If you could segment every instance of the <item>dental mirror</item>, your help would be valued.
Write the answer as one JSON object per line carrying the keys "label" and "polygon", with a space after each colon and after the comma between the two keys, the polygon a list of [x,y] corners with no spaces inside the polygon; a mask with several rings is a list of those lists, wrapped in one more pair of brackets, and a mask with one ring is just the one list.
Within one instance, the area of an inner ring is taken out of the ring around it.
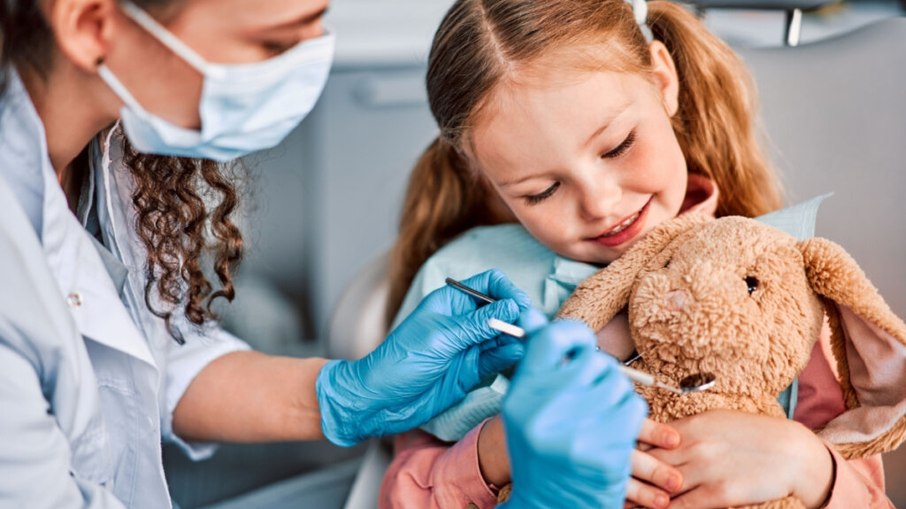
{"label": "dental mirror", "polygon": [[703,372],[701,373],[693,374],[686,377],[680,381],[680,388],[683,392],[683,393],[696,392],[707,390],[714,386],[716,382],[716,377],[713,373],[707,372]]}

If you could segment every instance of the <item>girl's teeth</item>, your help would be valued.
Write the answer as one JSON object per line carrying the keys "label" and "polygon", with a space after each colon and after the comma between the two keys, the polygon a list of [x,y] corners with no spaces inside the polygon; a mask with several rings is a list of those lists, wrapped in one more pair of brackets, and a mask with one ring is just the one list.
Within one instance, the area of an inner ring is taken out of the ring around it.
{"label": "girl's teeth", "polygon": [[638,212],[618,225],[614,230],[603,235],[605,237],[613,236],[621,232],[627,228],[639,218],[639,214]]}

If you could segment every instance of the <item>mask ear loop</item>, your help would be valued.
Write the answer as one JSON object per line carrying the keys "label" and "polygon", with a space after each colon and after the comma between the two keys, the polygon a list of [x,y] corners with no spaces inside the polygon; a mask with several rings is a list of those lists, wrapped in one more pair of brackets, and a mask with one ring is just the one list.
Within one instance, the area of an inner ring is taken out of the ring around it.
{"label": "mask ear loop", "polygon": [[144,109],[135,98],[128,90],[125,86],[112,72],[105,64],[103,56],[97,59],[97,71],[99,76],[122,101],[128,106],[139,112],[145,113]]}
{"label": "mask ear loop", "polygon": [[654,39],[653,34],[650,28],[647,24],[647,17],[648,9],[646,0],[626,0],[632,8],[635,20],[641,31],[646,41],[650,44]]}
{"label": "mask ear loop", "polygon": [[206,74],[213,71],[209,69],[209,63],[194,50],[174,35],[166,28],[146,12],[128,0],[126,0],[120,3],[120,7],[129,18],[157,39],[165,46],[202,74]]}

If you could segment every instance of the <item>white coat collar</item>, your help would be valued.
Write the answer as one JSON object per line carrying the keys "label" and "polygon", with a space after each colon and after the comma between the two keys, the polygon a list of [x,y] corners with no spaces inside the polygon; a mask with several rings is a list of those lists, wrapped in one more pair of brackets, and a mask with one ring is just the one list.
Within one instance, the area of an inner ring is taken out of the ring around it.
{"label": "white coat collar", "polygon": [[6,180],[37,234],[50,270],[81,334],[97,342],[126,353],[152,365],[156,365],[144,337],[140,333],[119,297],[119,293],[91,238],[70,209],[49,159],[44,127],[16,71],[10,67],[7,71],[7,88],[0,100],[0,176]]}

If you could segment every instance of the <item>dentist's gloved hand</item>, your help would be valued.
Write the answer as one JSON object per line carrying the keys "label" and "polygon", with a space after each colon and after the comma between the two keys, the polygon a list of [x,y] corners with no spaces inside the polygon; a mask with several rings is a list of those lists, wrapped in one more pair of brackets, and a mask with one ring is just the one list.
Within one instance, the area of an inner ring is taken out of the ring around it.
{"label": "dentist's gloved hand", "polygon": [[622,508],[631,469],[630,457],[647,410],[645,402],[634,392],[631,382],[620,372],[616,361],[608,355],[595,351],[595,335],[579,322],[564,320],[548,325],[547,319],[536,310],[524,313],[519,323],[530,334],[525,356],[518,368],[503,404],[503,419],[512,472],[512,493],[510,499],[499,507],[510,509],[566,507],[573,509],[594,508]]}
{"label": "dentist's gloved hand", "polygon": [[465,284],[498,300],[494,303],[482,306],[472,297],[451,287],[443,287],[429,294],[408,318],[399,325],[375,351],[358,361],[330,361],[322,369],[316,382],[324,435],[336,445],[351,446],[370,436],[379,436],[403,432],[421,425],[459,401],[482,379],[511,366],[522,357],[525,349],[519,340],[502,336],[486,324],[492,318],[514,323],[521,311],[528,308],[530,299],[500,272],[491,270],[465,280]]}

